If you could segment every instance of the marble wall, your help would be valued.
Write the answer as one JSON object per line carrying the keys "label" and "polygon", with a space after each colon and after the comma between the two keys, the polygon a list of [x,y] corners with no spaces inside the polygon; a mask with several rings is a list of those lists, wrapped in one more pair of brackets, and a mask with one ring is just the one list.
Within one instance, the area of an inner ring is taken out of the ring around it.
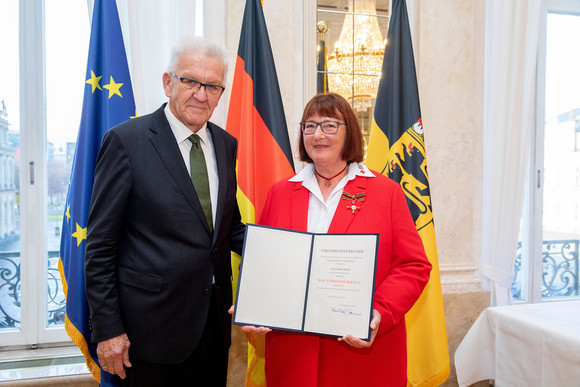
{"label": "marble wall", "polygon": [[[422,0],[415,13],[415,22],[418,27],[417,40],[417,69],[421,100],[436,232],[443,284],[447,281],[454,285],[463,282],[466,286],[474,275],[480,260],[480,248],[483,135],[483,64],[485,3],[477,0],[447,1],[434,1]],[[474,280],[466,290],[460,286],[451,291],[476,290],[480,283]]]}

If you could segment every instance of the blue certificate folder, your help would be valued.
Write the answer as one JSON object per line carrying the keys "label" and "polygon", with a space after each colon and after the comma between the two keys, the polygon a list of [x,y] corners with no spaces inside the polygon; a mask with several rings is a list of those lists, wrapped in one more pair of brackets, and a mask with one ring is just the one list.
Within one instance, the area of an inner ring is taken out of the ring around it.
{"label": "blue certificate folder", "polygon": [[370,322],[372,318],[372,312],[379,234],[318,234],[247,224],[233,318],[233,324],[260,326],[276,329],[341,337],[348,334],[370,341]]}

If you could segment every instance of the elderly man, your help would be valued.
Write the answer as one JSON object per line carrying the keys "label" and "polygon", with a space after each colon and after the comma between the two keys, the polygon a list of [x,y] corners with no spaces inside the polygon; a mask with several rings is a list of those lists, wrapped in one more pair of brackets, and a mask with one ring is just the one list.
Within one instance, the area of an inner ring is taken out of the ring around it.
{"label": "elderly man", "polygon": [[169,102],[153,113],[122,123],[105,134],[98,157],[88,225],[85,268],[86,292],[90,310],[93,341],[98,342],[97,352],[102,369],[125,379],[128,386],[226,386],[231,321],[228,309],[232,303],[230,251],[242,252],[244,230],[236,200],[236,179],[235,172],[237,140],[209,120],[223,93],[227,67],[225,50],[205,39],[195,38],[182,41],[173,51],[167,71],[163,75],[163,87]]}

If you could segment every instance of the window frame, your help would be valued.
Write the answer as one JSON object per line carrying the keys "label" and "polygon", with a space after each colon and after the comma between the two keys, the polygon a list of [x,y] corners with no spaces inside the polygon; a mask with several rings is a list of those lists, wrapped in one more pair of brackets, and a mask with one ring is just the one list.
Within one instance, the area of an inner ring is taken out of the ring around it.
{"label": "window frame", "polygon": [[20,0],[18,3],[19,9],[18,37],[19,41],[19,77],[20,99],[19,109],[20,119],[20,206],[21,210],[20,243],[21,324],[19,329],[0,330],[0,339],[4,347],[19,348],[37,348],[71,343],[63,325],[50,327],[46,325],[47,308],[47,273],[48,267],[47,252],[47,161],[48,148],[47,137],[45,34],[45,0],[30,1]]}
{"label": "window frame", "polygon": [[547,21],[549,13],[573,14],[580,15],[580,4],[572,0],[543,0],[542,4],[539,37],[537,70],[535,129],[534,143],[530,150],[529,177],[524,202],[524,208],[522,220],[522,270],[526,281],[522,281],[522,303],[535,303],[561,301],[568,299],[577,299],[577,297],[546,299],[542,299],[543,267],[542,255],[543,249],[543,232],[544,180],[544,155],[546,79]]}

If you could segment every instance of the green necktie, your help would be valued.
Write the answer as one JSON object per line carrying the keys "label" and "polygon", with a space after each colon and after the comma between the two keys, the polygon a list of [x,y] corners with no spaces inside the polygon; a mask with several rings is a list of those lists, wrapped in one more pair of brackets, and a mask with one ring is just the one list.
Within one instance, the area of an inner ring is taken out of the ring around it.
{"label": "green necktie", "polygon": [[213,232],[212,209],[209,186],[209,182],[205,158],[200,143],[200,138],[196,133],[188,137],[192,144],[190,152],[190,162],[191,178],[196,192],[202,207],[211,232]]}

